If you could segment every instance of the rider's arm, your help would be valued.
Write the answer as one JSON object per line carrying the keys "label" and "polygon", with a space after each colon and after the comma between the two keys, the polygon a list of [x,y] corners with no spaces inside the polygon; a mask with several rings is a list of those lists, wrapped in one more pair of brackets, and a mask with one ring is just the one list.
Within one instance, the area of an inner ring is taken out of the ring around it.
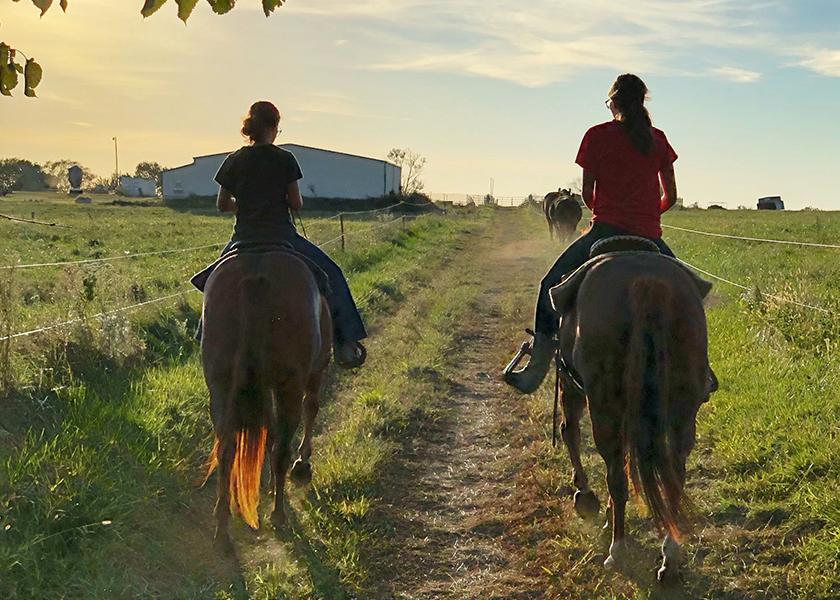
{"label": "rider's arm", "polygon": [[297,180],[289,183],[287,189],[287,202],[290,209],[294,211],[300,211],[303,205],[303,201]]}
{"label": "rider's arm", "polygon": [[594,206],[594,194],[596,178],[593,170],[584,168],[582,180],[582,197],[584,202],[589,209],[592,210]]}
{"label": "rider's arm", "polygon": [[217,207],[219,211],[223,213],[228,212],[236,212],[236,203],[230,191],[224,187],[220,187],[217,199]]}
{"label": "rider's arm", "polygon": [[677,200],[677,192],[673,162],[659,172],[660,182],[664,192],[661,199],[660,208],[661,213],[665,212],[675,205]]}

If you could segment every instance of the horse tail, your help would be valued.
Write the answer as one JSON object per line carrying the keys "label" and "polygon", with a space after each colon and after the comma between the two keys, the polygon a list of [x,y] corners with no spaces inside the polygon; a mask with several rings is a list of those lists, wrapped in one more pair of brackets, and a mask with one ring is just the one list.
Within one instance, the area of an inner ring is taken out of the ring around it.
{"label": "horse tail", "polygon": [[676,317],[673,310],[673,295],[667,284],[653,277],[642,277],[631,284],[629,296],[632,320],[632,328],[624,376],[624,385],[627,396],[626,438],[630,454],[629,471],[637,492],[642,492],[646,503],[657,522],[678,542],[688,526],[681,471],[677,463],[677,444],[670,426],[670,371],[668,347],[670,331]]}
{"label": "horse tail", "polygon": [[[241,291],[242,297],[240,322],[242,326],[239,345],[232,358],[234,363],[232,393],[227,408],[232,419],[230,426],[234,431],[235,450],[229,481],[231,512],[237,508],[244,521],[255,530],[259,525],[258,510],[261,478],[267,439],[267,411],[270,404],[270,389],[265,378],[265,361],[268,341],[266,325],[257,318],[260,312],[265,310],[265,298],[269,285],[268,279],[262,276],[243,279]],[[219,464],[221,443],[217,435],[211,454],[208,477]]]}

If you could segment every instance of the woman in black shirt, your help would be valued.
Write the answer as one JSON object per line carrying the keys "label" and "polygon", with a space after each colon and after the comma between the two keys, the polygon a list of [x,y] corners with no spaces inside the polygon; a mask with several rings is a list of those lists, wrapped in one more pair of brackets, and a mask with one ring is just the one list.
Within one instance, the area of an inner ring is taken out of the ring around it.
{"label": "woman in black shirt", "polygon": [[261,101],[253,103],[240,131],[251,143],[227,156],[214,178],[220,186],[217,203],[219,211],[236,213],[236,220],[230,245],[237,242],[288,242],[296,251],[310,259],[324,271],[329,279],[330,293],[327,299],[333,318],[335,359],[340,366],[351,368],[361,366],[365,357],[365,349],[359,342],[367,336],[365,328],[342,271],[321,249],[298,234],[292,220],[291,211],[299,211],[303,204],[298,182],[303,176],[296,159],[293,154],[275,145],[280,117],[278,109],[270,102]]}

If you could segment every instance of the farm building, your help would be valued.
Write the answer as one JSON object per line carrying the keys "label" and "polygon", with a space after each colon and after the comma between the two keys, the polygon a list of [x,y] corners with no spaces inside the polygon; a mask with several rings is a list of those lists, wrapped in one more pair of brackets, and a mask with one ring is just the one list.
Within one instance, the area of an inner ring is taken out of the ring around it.
{"label": "farm building", "polygon": [[[313,198],[344,199],[363,199],[380,197],[401,191],[401,170],[398,166],[383,160],[294,144],[283,144],[279,146],[293,153],[298,161],[304,176],[300,183],[302,196]],[[191,164],[163,171],[163,197],[167,200],[197,196],[215,196],[219,189],[213,178],[229,152],[221,153],[194,157]]]}
{"label": "farm building", "polygon": [[120,176],[119,181],[119,190],[123,195],[135,197],[152,197],[156,195],[156,183],[154,179],[126,176]]}
{"label": "farm building", "polygon": [[758,198],[757,207],[760,210],[784,210],[784,204],[780,196],[771,196],[767,197]]}

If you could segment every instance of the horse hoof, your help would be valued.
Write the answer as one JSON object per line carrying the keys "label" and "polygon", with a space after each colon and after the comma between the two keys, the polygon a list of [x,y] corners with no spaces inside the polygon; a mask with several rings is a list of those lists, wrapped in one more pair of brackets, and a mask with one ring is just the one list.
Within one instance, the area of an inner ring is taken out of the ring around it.
{"label": "horse hoof", "polygon": [[294,483],[299,486],[305,486],[310,484],[312,479],[312,468],[310,462],[305,462],[300,459],[298,459],[294,464],[291,471],[290,476]]}
{"label": "horse hoof", "polygon": [[600,512],[600,503],[595,493],[590,490],[584,492],[579,490],[574,493],[574,507],[579,516],[586,520],[593,520],[597,518]]}
{"label": "horse hoof", "polygon": [[605,568],[609,570],[613,570],[617,568],[617,561],[611,553],[606,559],[603,564]]}

